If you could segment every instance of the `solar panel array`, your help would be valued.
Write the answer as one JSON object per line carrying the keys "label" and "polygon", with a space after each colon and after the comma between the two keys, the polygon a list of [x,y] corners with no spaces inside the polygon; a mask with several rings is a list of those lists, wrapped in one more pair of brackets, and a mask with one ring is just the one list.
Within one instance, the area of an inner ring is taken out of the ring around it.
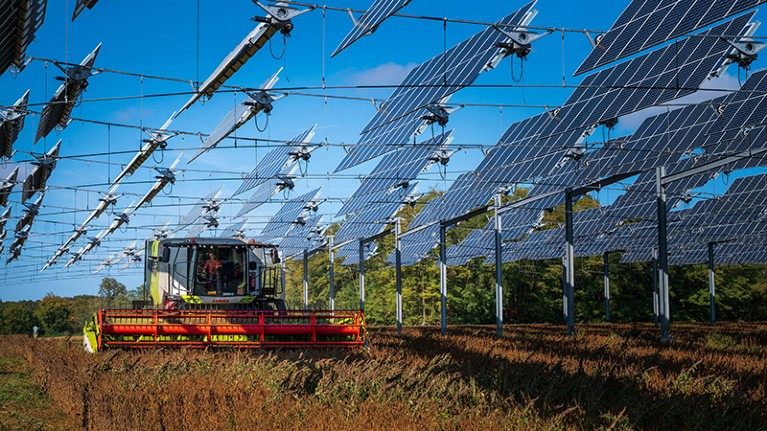
{"label": "solar panel array", "polygon": [[335,240],[339,243],[352,240],[371,237],[383,231],[387,226],[391,224],[391,219],[415,192],[418,183],[411,183],[407,187],[394,189],[385,190],[375,194],[375,200],[371,200],[369,205],[358,210],[355,214],[350,216],[343,224],[335,234]]}
{"label": "solar panel array", "polygon": [[292,257],[300,255],[304,251],[311,250],[320,246],[324,241],[322,234],[322,229],[320,228],[321,216],[312,216],[305,219],[305,224],[297,226],[278,242],[279,248],[285,257]]}
{"label": "solar panel array", "polygon": [[27,90],[22,97],[15,102],[13,106],[5,110],[0,110],[0,158],[10,158],[12,154],[13,146],[24,126],[29,95],[29,90]]}
{"label": "solar panel array", "polygon": [[252,93],[246,93],[247,99],[236,106],[228,113],[224,117],[206,139],[200,149],[186,163],[190,163],[202,155],[215,147],[224,139],[233,133],[260,112],[265,112],[268,114],[272,108],[272,103],[275,99],[271,97],[267,91],[273,87],[279,79],[278,76],[282,69],[281,67],[276,73],[260,86],[256,92]]}
{"label": "solar panel array", "polygon": [[303,158],[309,158],[310,154],[318,146],[309,144],[315,133],[316,124],[302,132],[290,141],[269,151],[261,158],[256,166],[252,171],[244,180],[242,184],[234,194],[235,196],[258,186],[277,175],[284,169]]}
{"label": "solar panel array", "polygon": [[[463,241],[447,248],[448,265],[462,265],[472,259],[491,255],[495,253],[494,220],[490,220],[484,228],[472,230]],[[507,242],[521,239],[533,231],[540,222],[543,216],[543,212],[536,209],[522,208],[505,213],[502,217],[501,241]]]}
{"label": "solar panel array", "polygon": [[71,112],[76,104],[77,100],[88,85],[88,79],[92,73],[92,69],[101,47],[100,43],[96,48],[83,59],[79,66],[66,67],[64,81],[58,88],[50,100],[43,108],[34,142],[38,142],[41,138],[45,137],[56,127],[64,128],[68,125]]}
{"label": "solar panel array", "polygon": [[19,167],[18,166],[12,170],[6,178],[0,182],[0,206],[5,206],[8,204],[8,200],[9,196],[13,189],[16,184],[17,179],[19,171]]}
{"label": "solar panel array", "polygon": [[575,73],[577,75],[638,53],[644,50],[689,33],[754,7],[766,1],[762,0],[633,0],[607,32],[600,37],[597,44]]}
{"label": "solar panel array", "polygon": [[[482,71],[493,66],[493,60],[505,52],[497,45],[507,41],[508,37],[491,26],[465,40],[443,53],[436,56],[413,69],[409,73],[392,94],[381,106],[373,118],[362,130],[363,138],[341,162],[335,172],[346,169],[390,151],[397,145],[401,145],[409,139],[408,131],[418,129],[426,106],[440,102],[459,90],[473,83]],[[519,25],[533,8],[534,1],[498,21],[497,25],[505,27]],[[387,129],[377,132],[374,139],[363,136],[388,125]]]}
{"label": "solar panel array", "polygon": [[22,187],[22,197],[21,202],[24,202],[38,192],[44,191],[49,177],[53,170],[55,169],[61,144],[61,139],[48,152],[38,159],[38,161],[32,163],[36,166],[24,181]]}
{"label": "solar panel array", "polygon": [[20,68],[24,65],[27,49],[35,38],[35,34],[42,25],[44,21],[47,4],[47,0],[0,0],[0,76],[11,67]]}
{"label": "solar panel array", "polygon": [[347,34],[333,53],[331,54],[331,58],[335,56],[362,37],[375,32],[379,25],[385,20],[407,5],[412,0],[375,0],[365,13],[356,21],[352,30]]}
{"label": "solar panel array", "polygon": [[696,92],[703,81],[720,66],[725,55],[733,47],[719,35],[738,35],[744,30],[753,16],[753,12],[736,18],[702,33],[701,37],[689,38],[585,77],[582,82],[556,114],[557,121],[547,133],[555,134],[612,120],[632,112],[669,101]]}
{"label": "solar panel array", "polygon": [[286,235],[296,224],[300,224],[305,222],[302,216],[308,211],[307,207],[311,204],[317,205],[317,200],[321,188],[317,188],[307,193],[292,199],[285,203],[274,215],[263,228],[259,239],[264,242],[269,242],[274,239]]}
{"label": "solar panel array", "polygon": [[418,175],[429,167],[435,160],[435,155],[439,155],[444,152],[452,139],[452,130],[414,146],[408,146],[400,149],[382,158],[378,165],[363,179],[360,186],[344,204],[336,215],[340,216],[356,211],[375,202],[381,193],[397,186],[403,186],[415,179]]}
{"label": "solar panel array", "polygon": [[294,186],[293,177],[291,176],[292,168],[284,168],[281,173],[261,184],[243,205],[239,212],[236,214],[235,218],[239,218],[264,204],[270,200],[272,196],[281,191],[292,190]]}

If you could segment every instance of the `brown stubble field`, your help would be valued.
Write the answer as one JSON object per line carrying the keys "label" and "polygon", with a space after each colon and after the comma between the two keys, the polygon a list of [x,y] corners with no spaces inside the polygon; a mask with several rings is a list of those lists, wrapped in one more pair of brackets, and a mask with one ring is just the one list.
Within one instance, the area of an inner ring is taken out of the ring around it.
{"label": "brown stubble field", "polygon": [[721,324],[714,330],[705,325],[673,324],[674,344],[657,343],[658,330],[651,324],[623,325],[581,325],[575,338],[567,337],[560,325],[506,325],[504,338],[496,341],[493,327],[451,327],[448,337],[439,336],[438,328],[408,328],[400,338],[392,328],[370,328],[371,348],[358,351],[216,351],[110,351],[91,356],[81,351],[79,341],[4,337],[4,355],[25,360],[37,385],[70,420],[72,429],[107,430],[195,430],[310,429],[356,430],[601,429],[767,429],[767,323]]}

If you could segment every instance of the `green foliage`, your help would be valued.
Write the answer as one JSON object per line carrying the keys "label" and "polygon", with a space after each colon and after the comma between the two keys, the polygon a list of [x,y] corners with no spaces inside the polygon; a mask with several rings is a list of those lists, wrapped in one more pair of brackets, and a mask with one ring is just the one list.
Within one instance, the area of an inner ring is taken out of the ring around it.
{"label": "green foliage", "polygon": [[16,302],[0,303],[0,319],[3,323],[0,326],[0,334],[31,334],[33,327],[39,324],[35,314],[36,304],[32,301],[22,301]]}
{"label": "green foliage", "polygon": [[119,282],[113,278],[106,277],[101,280],[98,295],[103,298],[108,308],[117,307],[126,305],[127,300],[126,296],[127,292],[126,286]]}
{"label": "green foliage", "polygon": [[35,316],[39,321],[41,325],[43,334],[48,335],[62,335],[70,332],[70,323],[71,311],[67,300],[49,293],[39,303],[35,311]]}

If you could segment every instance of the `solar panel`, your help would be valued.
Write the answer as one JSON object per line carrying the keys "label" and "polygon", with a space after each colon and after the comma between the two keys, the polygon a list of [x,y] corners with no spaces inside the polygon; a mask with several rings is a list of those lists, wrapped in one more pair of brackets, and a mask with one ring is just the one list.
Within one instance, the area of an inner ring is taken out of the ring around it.
{"label": "solar panel", "polygon": [[[448,265],[462,265],[475,258],[493,255],[495,251],[494,226],[495,222],[492,218],[484,228],[472,230],[470,234],[460,243],[448,247],[447,251]],[[507,212],[502,215],[502,221],[501,240],[504,242],[520,240],[532,232],[534,228],[538,226],[543,216],[543,212],[537,209],[518,208]]]}
{"label": "solar panel", "polygon": [[[426,228],[401,239],[401,266],[408,266],[414,265],[428,256],[431,251],[439,242],[439,226],[433,225]],[[393,251],[387,259],[387,263],[391,265],[395,265],[395,257]]]}
{"label": "solar panel", "polygon": [[244,221],[234,223],[224,228],[221,232],[219,236],[221,238],[245,238],[247,230],[245,227],[247,223],[247,219],[243,220]]}
{"label": "solar panel", "polygon": [[279,31],[287,36],[291,31],[293,26],[291,19],[312,9],[297,10],[284,3],[266,6],[256,3],[269,14],[263,18],[253,18],[260,23],[229,53],[212,73],[200,86],[194,94],[179,111],[177,115],[184,111],[201,98],[210,99],[214,93],[252,57]]}
{"label": "solar panel", "polygon": [[563,244],[564,237],[558,229],[549,229],[531,232],[524,240],[507,244],[503,247],[502,262],[507,263],[514,262],[523,259],[537,260],[546,259],[563,256],[560,250]]}
{"label": "solar panel", "polygon": [[19,170],[18,165],[8,176],[4,181],[0,181],[0,206],[5,206],[8,204],[8,200],[9,196],[13,189],[16,184]]}
{"label": "solar panel", "polygon": [[376,31],[379,25],[385,20],[407,5],[412,0],[375,0],[365,13],[354,23],[354,27],[344,38],[336,49],[331,55],[331,58],[335,56],[362,37],[371,34]]}
{"label": "solar panel", "polygon": [[235,196],[262,184],[269,179],[280,173],[281,170],[300,160],[308,160],[311,156],[311,152],[319,146],[315,145],[307,145],[315,135],[316,124],[295,137],[284,146],[280,146],[271,150],[261,159],[253,170],[244,180],[242,184],[233,195]]}
{"label": "solar panel", "polygon": [[634,0],[620,16],[609,30],[599,38],[597,44],[575,73],[577,75],[638,53],[649,48],[702,28],[718,21],[749,9],[765,2],[765,0],[662,0],[656,1]]}
{"label": "solar panel", "polygon": [[22,97],[15,102],[13,106],[5,110],[0,110],[0,158],[10,158],[12,154],[13,145],[17,139],[20,132],[24,126],[29,94],[29,90],[27,90]]}
{"label": "solar panel", "polygon": [[316,209],[318,204],[316,201],[319,195],[321,188],[317,188],[307,193],[292,199],[287,202],[280,208],[263,228],[261,234],[262,240],[268,240],[286,235],[291,228],[296,224],[306,223],[302,216],[308,209]]}
{"label": "solar panel", "polygon": [[[352,243],[338,249],[335,253],[335,257],[338,259],[342,259],[342,265],[359,265],[360,261],[359,256],[359,247],[358,243]],[[377,254],[378,244],[374,242],[368,242],[364,246],[363,254],[366,261]]]}
{"label": "solar panel", "polygon": [[47,181],[51,173],[55,169],[61,143],[61,140],[45,154],[36,161],[31,163],[36,166],[24,181],[22,188],[22,203],[39,191],[43,191],[47,185]]}
{"label": "solar panel", "polygon": [[290,231],[288,235],[282,238],[278,243],[279,249],[283,252],[283,256],[291,257],[301,253],[305,250],[313,249],[321,245],[323,240],[322,234],[322,230],[319,225],[321,221],[321,216],[313,216],[307,218],[304,225],[299,225]]}
{"label": "solar panel", "polygon": [[754,14],[750,12],[702,33],[702,37],[692,37],[630,60],[586,77],[577,89],[555,115],[558,121],[553,122],[548,134],[552,135],[582,127],[608,122],[630,113],[694,93],[700,85],[720,64],[726,53],[733,49],[727,39],[716,37],[722,35],[737,35],[742,33]]}
{"label": "solar panel", "polygon": [[11,211],[11,207],[9,205],[0,216],[0,230],[4,229],[6,224],[8,220],[10,220]]}
{"label": "solar panel", "polygon": [[721,103],[721,114],[717,118],[715,123],[711,126],[705,147],[708,154],[720,154],[745,150],[755,143],[764,142],[756,132],[763,128],[767,114],[767,109],[765,105],[767,93],[767,70],[761,70],[750,75],[739,91],[733,93]]}
{"label": "solar panel", "polygon": [[118,195],[116,195],[117,186],[115,186],[107,192],[103,197],[99,199],[99,203],[95,209],[94,209],[80,226],[78,230],[84,230],[89,223],[93,220],[99,217],[107,210],[109,206],[114,206],[117,202]]}
{"label": "solar panel", "polygon": [[27,225],[21,230],[15,232],[14,236],[14,240],[11,245],[9,249],[14,250],[21,249],[25,243],[28,238],[31,226]]}
{"label": "solar panel", "polygon": [[75,6],[72,17],[72,22],[83,12],[85,8],[92,9],[99,0],[77,0]]}
{"label": "solar panel", "polygon": [[611,141],[592,153],[587,153],[584,158],[586,162],[586,170],[583,174],[584,178],[592,181],[623,173],[644,171],[676,162],[682,158],[691,156],[694,149],[700,147],[706,140],[707,132],[720,116],[719,109],[729,96],[725,96],[701,103],[688,106],[651,117],[644,120],[634,134],[629,137]]}
{"label": "solar panel", "polygon": [[362,135],[358,142],[349,148],[348,152],[333,172],[339,172],[392,151],[397,147],[407,145],[415,133],[429,122],[423,118],[428,112],[425,108],[409,114]]}
{"label": "solar panel", "polygon": [[187,231],[187,237],[193,238],[198,237],[205,231],[211,228],[216,228],[219,226],[219,222],[214,214],[207,214],[202,217],[202,222],[194,226]]}
{"label": "solar panel", "polygon": [[412,183],[407,186],[408,187],[382,191],[379,196],[366,207],[360,210],[346,220],[335,234],[335,240],[339,243],[351,240],[371,237],[384,231],[387,226],[391,224],[391,219],[415,192],[418,183]]}
{"label": "solar panel", "polygon": [[167,184],[175,182],[175,169],[183,153],[181,153],[169,168],[155,168],[160,175],[156,177],[157,180],[150,189],[139,201],[134,207],[136,210],[145,204],[151,202],[152,200]]}
{"label": "solar panel", "polygon": [[417,145],[402,148],[382,158],[378,165],[363,179],[360,186],[344,204],[337,214],[339,216],[347,214],[368,205],[371,198],[375,198],[376,192],[382,192],[397,186],[405,186],[436,161],[446,161],[446,149],[452,140],[452,130]]}
{"label": "solar panel", "polygon": [[122,271],[134,264],[139,264],[142,260],[141,256],[144,252],[143,248],[142,250],[139,250],[133,255],[120,267],[120,271]]}
{"label": "solar panel", "polygon": [[561,168],[570,148],[580,142],[586,130],[586,128],[575,129],[546,139],[540,139],[535,135],[525,137],[508,144],[503,144],[495,146],[475,170],[478,177],[489,183],[495,184],[499,188],[519,183],[530,182],[535,182],[542,178],[554,175],[561,174]]}
{"label": "solar panel", "polygon": [[0,76],[11,67],[22,68],[25,62],[26,50],[34,39],[36,31],[43,25],[47,4],[47,0],[0,0]]}
{"label": "solar panel", "polygon": [[250,120],[258,113],[262,111],[269,115],[272,109],[272,104],[276,99],[269,94],[266,90],[273,88],[274,84],[279,80],[278,75],[282,69],[281,67],[276,73],[260,86],[258,90],[252,93],[246,93],[249,99],[241,103],[233,109],[224,117],[211,134],[207,137],[202,146],[186,163],[190,163],[200,156],[204,153],[213,149],[216,145]]}
{"label": "solar panel", "polygon": [[418,213],[409,225],[413,227],[448,219],[464,214],[475,208],[486,205],[498,189],[498,185],[480,178],[473,172],[469,172],[460,175],[451,185],[445,193],[427,202],[423,209]]}
{"label": "solar panel", "polygon": [[172,122],[173,114],[162,126],[160,129],[150,133],[148,132],[150,138],[144,141],[145,143],[139,151],[123,169],[119,175],[112,181],[112,184],[116,184],[125,177],[134,173],[158,148],[165,149],[167,145],[167,140],[176,135],[174,134],[165,132]]}
{"label": "solar panel", "polygon": [[494,251],[495,247],[494,242],[494,232],[492,228],[473,229],[466,238],[459,244],[454,244],[447,248],[446,253],[448,266],[452,266],[463,265],[475,258],[486,256]]}
{"label": "solar panel", "polygon": [[248,199],[234,218],[238,218],[257,208],[267,202],[272,196],[280,191],[287,190],[292,190],[294,186],[293,177],[288,174],[283,173],[278,175],[262,184],[256,190]]}
{"label": "solar panel", "polygon": [[204,197],[198,202],[194,204],[192,208],[188,212],[180,221],[178,227],[180,229],[188,226],[209,213],[217,213],[220,208],[221,203],[218,199],[218,197],[221,193],[223,189],[223,186],[218,189],[210,193]]}
{"label": "solar panel", "polygon": [[123,261],[127,257],[135,255],[139,251],[136,247],[136,241],[134,240],[123,248],[120,253],[113,254],[109,260],[112,264],[116,265]]}
{"label": "solar panel", "polygon": [[23,210],[24,214],[17,223],[15,229],[16,232],[20,232],[27,226],[31,226],[35,218],[39,213],[44,195],[42,192],[34,203],[24,203],[25,209]]}
{"label": "solar panel", "polygon": [[34,141],[34,143],[45,137],[57,126],[61,128],[65,128],[69,122],[71,112],[77,102],[77,100],[88,85],[88,78],[94,74],[92,69],[102,44],[99,44],[94,50],[83,59],[79,66],[69,66],[62,69],[65,74],[64,81],[44,107],[41,113],[37,131]]}
{"label": "solar panel", "polygon": [[[364,129],[362,133],[366,133],[387,123],[391,122],[432,103],[438,102],[447,96],[472,83],[484,69],[494,66],[495,58],[504,55],[503,49],[497,45],[508,40],[507,36],[492,27],[489,27],[413,69],[391,95]],[[534,1],[498,21],[497,25],[507,27],[520,24],[527,16],[536,2]]]}

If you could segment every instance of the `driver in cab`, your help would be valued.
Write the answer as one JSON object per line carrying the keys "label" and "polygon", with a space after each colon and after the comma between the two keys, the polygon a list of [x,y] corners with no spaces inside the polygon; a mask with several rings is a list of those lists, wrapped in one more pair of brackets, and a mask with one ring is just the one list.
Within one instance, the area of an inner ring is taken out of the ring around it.
{"label": "driver in cab", "polygon": [[208,281],[209,287],[215,288],[215,275],[222,269],[222,264],[214,252],[208,252],[208,258],[203,267],[208,276]]}

